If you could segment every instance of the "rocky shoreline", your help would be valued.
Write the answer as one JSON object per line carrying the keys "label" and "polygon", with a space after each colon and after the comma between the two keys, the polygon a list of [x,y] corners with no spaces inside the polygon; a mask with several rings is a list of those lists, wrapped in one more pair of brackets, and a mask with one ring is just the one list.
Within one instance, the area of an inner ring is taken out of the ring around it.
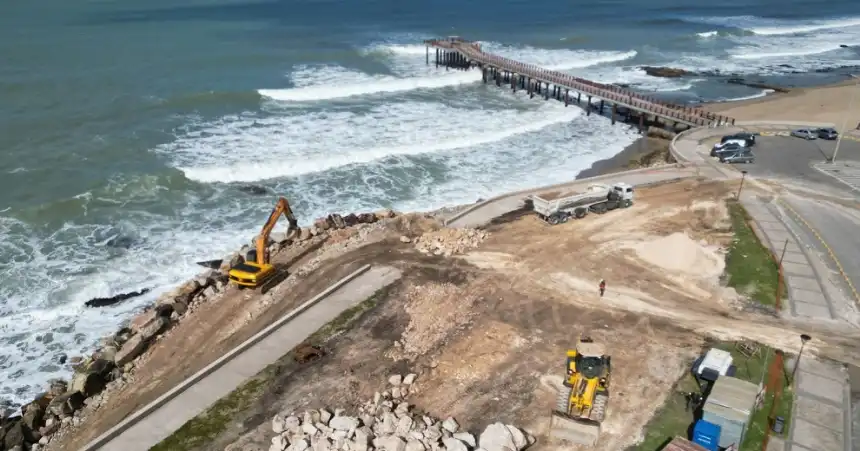
{"label": "rocky shoreline", "polygon": [[[217,299],[227,291],[229,269],[244,261],[243,257],[253,244],[255,240],[221,259],[218,269],[208,269],[176,288],[159,296],[157,300],[114,333],[101,339],[95,351],[87,357],[77,356],[68,360],[75,371],[69,381],[59,379],[51,380],[46,390],[32,401],[15,410],[0,411],[0,451],[36,451],[67,434],[72,428],[78,426],[115,392],[135,381],[134,373],[137,365],[141,363],[151,345],[166,336],[174,326],[192,316],[194,311]],[[392,210],[383,210],[373,213],[332,214],[314,221],[313,226],[302,228],[289,234],[271,233],[268,249],[272,257],[290,246],[319,240],[336,231],[362,225],[382,223],[400,215]]]}

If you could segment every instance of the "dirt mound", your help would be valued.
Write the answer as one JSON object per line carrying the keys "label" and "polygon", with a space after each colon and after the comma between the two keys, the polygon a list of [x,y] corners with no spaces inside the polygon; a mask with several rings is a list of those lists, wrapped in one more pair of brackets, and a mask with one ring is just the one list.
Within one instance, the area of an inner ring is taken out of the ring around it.
{"label": "dirt mound", "polygon": [[400,340],[396,341],[393,348],[387,352],[387,356],[395,360],[406,359],[414,359],[445,343],[450,335],[468,325],[471,321],[474,314],[472,307],[477,301],[477,296],[464,292],[461,288],[449,283],[412,286],[406,294],[406,301],[405,310],[410,316],[410,321]]}
{"label": "dirt mound", "polygon": [[685,233],[674,233],[667,236],[630,245],[640,259],[652,265],[668,271],[707,278],[715,278],[721,275],[725,267],[724,257],[718,254],[716,250],[693,240]]}
{"label": "dirt mound", "polygon": [[474,229],[443,229],[430,233],[426,233],[415,240],[415,247],[421,252],[436,255],[441,255],[448,256],[461,253],[476,247],[484,241],[489,236],[487,232]]}

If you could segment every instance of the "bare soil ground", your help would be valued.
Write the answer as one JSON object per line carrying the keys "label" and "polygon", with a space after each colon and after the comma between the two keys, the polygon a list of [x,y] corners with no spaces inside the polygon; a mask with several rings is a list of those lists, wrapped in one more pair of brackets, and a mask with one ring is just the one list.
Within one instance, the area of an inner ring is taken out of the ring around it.
{"label": "bare soil ground", "polygon": [[[736,293],[720,285],[722,250],[732,238],[724,202],[730,188],[720,183],[689,180],[640,190],[634,207],[551,227],[526,212],[514,212],[486,227],[490,235],[475,249],[447,257],[418,252],[412,243],[400,242],[401,233],[413,237],[440,227],[433,220],[419,216],[400,217],[387,227],[366,231],[361,239],[342,238],[344,244],[328,243],[295,265],[315,270],[289,280],[271,294],[271,302],[234,291],[161,340],[135,374],[136,383],[114,398],[70,440],[64,440],[64,449],[75,449],[289,309],[363,263],[377,263],[398,266],[405,276],[387,291],[372,310],[365,312],[347,332],[323,340],[328,354],[320,360],[300,365],[285,356],[253,406],[238,416],[221,436],[203,449],[243,451],[267,450],[272,436],[270,419],[280,411],[325,406],[352,409],[381,389],[388,374],[418,372],[418,390],[409,401],[437,417],[455,416],[463,427],[476,431],[497,420],[522,426],[539,439],[534,449],[574,449],[548,442],[545,432],[564,366],[564,353],[584,334],[604,343],[613,357],[613,392],[598,450],[618,451],[638,441],[644,427],[703,344],[704,336],[754,340],[782,349],[794,349],[800,329],[771,316],[739,312]],[[860,338],[853,332],[806,329],[817,337],[806,349],[856,362]],[[227,326],[236,332],[215,342],[206,341]],[[607,294],[599,298],[597,284],[602,277],[608,282]]]}

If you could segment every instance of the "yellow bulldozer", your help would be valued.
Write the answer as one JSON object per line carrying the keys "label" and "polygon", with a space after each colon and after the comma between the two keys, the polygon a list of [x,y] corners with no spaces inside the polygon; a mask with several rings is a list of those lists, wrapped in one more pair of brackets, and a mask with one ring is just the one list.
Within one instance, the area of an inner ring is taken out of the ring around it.
{"label": "yellow bulldozer", "polygon": [[287,234],[299,229],[297,221],[286,198],[280,197],[256,239],[255,248],[250,250],[245,257],[243,262],[231,268],[229,272],[229,280],[241,288],[256,288],[261,287],[263,294],[289,276],[286,270],[280,269],[271,264],[267,250],[268,242],[271,233],[281,215],[285,216],[289,223]]}
{"label": "yellow bulldozer", "polygon": [[593,446],[597,442],[600,432],[600,425],[604,419],[609,398],[609,391],[611,368],[611,360],[603,346],[586,337],[579,340],[575,350],[567,351],[566,370],[564,389],[560,390],[555,408],[551,415],[550,434],[552,439]]}

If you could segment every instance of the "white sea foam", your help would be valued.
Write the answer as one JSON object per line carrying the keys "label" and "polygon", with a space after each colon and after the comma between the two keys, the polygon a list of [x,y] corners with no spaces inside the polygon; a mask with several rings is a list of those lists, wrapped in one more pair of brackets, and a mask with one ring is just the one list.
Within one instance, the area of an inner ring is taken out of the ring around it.
{"label": "white sea foam", "polygon": [[737,97],[733,98],[727,98],[719,100],[719,102],[730,102],[748,100],[765,97],[770,94],[774,93],[775,91],[771,89],[764,89],[758,93],[746,96]]}
{"label": "white sea foam", "polygon": [[712,38],[718,36],[719,32],[715,30],[713,31],[712,31],[696,33],[697,36],[701,38]]}
{"label": "white sea foam", "polygon": [[[361,96],[407,92],[425,89],[435,89],[480,82],[482,74],[478,71],[440,70],[426,64],[424,45],[385,44],[375,44],[363,51],[368,54],[387,55],[390,68],[399,76],[379,74],[371,75],[337,66],[300,66],[290,77],[295,87],[283,89],[261,89],[257,92],[264,97],[283,102],[311,102]],[[523,62],[535,64],[550,70],[567,70],[623,61],[635,57],[636,51],[621,52],[568,50],[548,50],[529,47],[514,47],[491,43],[487,43],[484,50]]]}

